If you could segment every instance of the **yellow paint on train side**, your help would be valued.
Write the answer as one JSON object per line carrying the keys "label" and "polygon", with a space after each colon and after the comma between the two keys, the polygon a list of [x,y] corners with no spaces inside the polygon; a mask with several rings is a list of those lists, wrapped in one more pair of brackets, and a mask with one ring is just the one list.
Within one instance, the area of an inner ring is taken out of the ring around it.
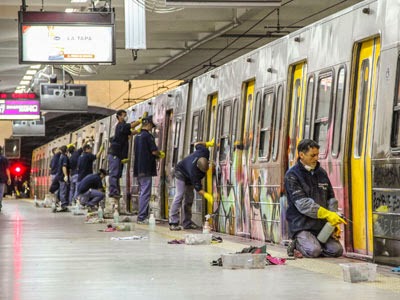
{"label": "yellow paint on train side", "polygon": [[307,68],[306,62],[302,62],[292,67],[292,81],[291,86],[292,86],[289,116],[289,126],[288,163],[288,169],[295,164],[297,157],[297,145],[303,136],[304,112],[305,86],[306,66]]}
{"label": "yellow paint on train side", "polygon": [[[208,140],[210,140],[215,137],[216,130],[217,116],[217,114],[218,94],[214,94],[210,97],[210,101],[209,122],[209,133]],[[206,174],[206,191],[212,195],[213,193],[213,169],[215,156],[214,158],[214,147],[210,152],[210,167]],[[213,202],[205,200],[207,201],[207,214],[212,214],[213,210]]]}
{"label": "yellow paint on train side", "polygon": [[361,43],[358,49],[358,55],[357,78],[353,80],[355,85],[354,118],[351,153],[351,201],[353,225],[352,230],[354,251],[363,254],[372,255],[373,251],[372,210],[372,181],[371,158],[371,145],[373,122],[373,107],[374,103],[375,87],[377,79],[377,73],[378,59],[380,51],[380,38],[375,38]]}

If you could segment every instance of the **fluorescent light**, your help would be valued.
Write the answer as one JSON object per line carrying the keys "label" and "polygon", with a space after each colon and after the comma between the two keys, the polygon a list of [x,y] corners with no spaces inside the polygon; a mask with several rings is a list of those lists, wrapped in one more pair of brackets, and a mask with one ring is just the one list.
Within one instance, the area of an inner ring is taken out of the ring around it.
{"label": "fluorescent light", "polygon": [[30,68],[33,69],[40,69],[41,65],[40,64],[38,65],[31,65]]}
{"label": "fluorescent light", "polygon": [[81,10],[74,8],[66,8],[65,11],[67,13],[79,12]]}
{"label": "fluorescent light", "polygon": [[22,85],[29,85],[30,83],[30,81],[28,80],[21,80],[19,84]]}
{"label": "fluorescent light", "polygon": [[71,0],[71,3],[86,3],[89,1],[87,0]]}
{"label": "fluorescent light", "polygon": [[22,80],[30,80],[34,77],[30,75],[26,75],[24,76],[23,76]]}
{"label": "fluorescent light", "polygon": [[137,3],[136,1],[130,0],[125,0],[125,49],[146,49],[146,22],[145,5]]}
{"label": "fluorescent light", "polygon": [[29,68],[26,72],[26,75],[35,75],[37,72],[37,70],[30,69],[29,71]]}

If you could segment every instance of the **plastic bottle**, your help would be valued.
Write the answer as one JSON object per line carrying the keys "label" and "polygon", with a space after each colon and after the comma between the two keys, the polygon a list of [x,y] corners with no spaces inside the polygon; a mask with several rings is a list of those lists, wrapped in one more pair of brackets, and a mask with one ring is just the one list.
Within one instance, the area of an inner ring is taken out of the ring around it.
{"label": "plastic bottle", "polygon": [[318,240],[322,243],[326,243],[329,238],[332,234],[335,228],[336,227],[332,226],[329,222],[327,222],[319,233],[317,237]]}
{"label": "plastic bottle", "polygon": [[37,206],[38,206],[37,197],[38,196],[34,195],[34,205]]}
{"label": "plastic bottle", "polygon": [[149,226],[152,231],[155,227],[156,223],[156,221],[153,213],[151,213],[149,219]]}
{"label": "plastic bottle", "polygon": [[209,224],[209,221],[208,221],[210,217],[210,215],[206,215],[205,218],[205,222],[203,228],[203,234],[210,234],[211,230],[211,228]]}
{"label": "plastic bottle", "polygon": [[98,217],[99,219],[103,219],[103,211],[101,206],[99,206],[98,210],[97,214],[98,212]]}
{"label": "plastic bottle", "polygon": [[113,215],[113,219],[115,224],[119,223],[119,213],[117,208],[116,207]]}

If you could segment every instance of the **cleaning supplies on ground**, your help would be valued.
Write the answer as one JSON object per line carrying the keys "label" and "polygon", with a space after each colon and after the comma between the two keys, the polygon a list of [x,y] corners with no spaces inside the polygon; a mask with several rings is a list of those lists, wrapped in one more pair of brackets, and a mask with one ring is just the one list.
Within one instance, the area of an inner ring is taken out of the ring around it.
{"label": "cleaning supplies on ground", "polygon": [[151,213],[149,219],[148,223],[149,227],[150,230],[154,230],[156,225],[156,220],[153,213]]}
{"label": "cleaning supplies on ground", "polygon": [[124,241],[129,240],[144,240],[149,238],[145,236],[138,236],[134,235],[136,236],[119,237],[111,237],[111,240],[126,240]]}
{"label": "cleaning supplies on ground", "polygon": [[98,211],[97,210],[98,217],[99,219],[103,219],[103,210],[101,206],[99,204]]}
{"label": "cleaning supplies on ground", "polygon": [[205,222],[203,228],[203,234],[210,234],[211,230],[211,228],[209,224],[209,220],[210,216],[208,213],[205,217]]}
{"label": "cleaning supplies on ground", "polygon": [[115,224],[119,223],[119,215],[118,208],[115,208],[113,215],[113,219]]}

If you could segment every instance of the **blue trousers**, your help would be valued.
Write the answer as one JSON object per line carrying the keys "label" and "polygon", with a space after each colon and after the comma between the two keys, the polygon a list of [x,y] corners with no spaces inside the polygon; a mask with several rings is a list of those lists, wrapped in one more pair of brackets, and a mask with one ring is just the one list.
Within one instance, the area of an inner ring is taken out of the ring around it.
{"label": "blue trousers", "polygon": [[145,220],[148,216],[149,212],[149,204],[151,192],[152,182],[152,177],[150,176],[148,177],[138,177],[139,189],[139,211],[137,221],[141,221]]}
{"label": "blue trousers", "polygon": [[89,189],[88,191],[84,193],[79,195],[81,199],[83,205],[92,207],[99,204],[99,202],[103,200],[104,198],[104,193],[98,190],[93,189]]}
{"label": "blue trousers", "polygon": [[184,181],[176,179],[176,193],[169,212],[169,223],[171,224],[178,225],[180,220],[179,212],[182,206],[183,201],[183,207],[182,214],[183,220],[182,224],[184,228],[188,226],[192,223],[192,206],[194,197],[193,186],[191,185],[186,185]]}
{"label": "blue trousers", "polygon": [[77,186],[78,174],[75,174],[71,176],[70,188],[69,195],[69,204],[71,204],[74,198],[75,199],[77,195]]}
{"label": "blue trousers", "polygon": [[109,178],[109,196],[111,197],[115,195],[120,195],[120,188],[119,179],[121,178],[122,174],[122,167],[121,160],[116,156],[109,154],[108,157]]}
{"label": "blue trousers", "polygon": [[300,251],[305,257],[309,257],[314,258],[321,256],[328,257],[340,257],[343,253],[343,248],[339,241],[338,241],[330,237],[325,244],[321,244],[318,240],[315,235],[308,231],[300,231],[296,236],[296,249]]}
{"label": "blue trousers", "polygon": [[62,207],[68,206],[69,202],[68,196],[68,192],[69,188],[68,183],[63,180],[61,181],[59,181],[60,186],[59,191],[59,197],[61,204]]}

